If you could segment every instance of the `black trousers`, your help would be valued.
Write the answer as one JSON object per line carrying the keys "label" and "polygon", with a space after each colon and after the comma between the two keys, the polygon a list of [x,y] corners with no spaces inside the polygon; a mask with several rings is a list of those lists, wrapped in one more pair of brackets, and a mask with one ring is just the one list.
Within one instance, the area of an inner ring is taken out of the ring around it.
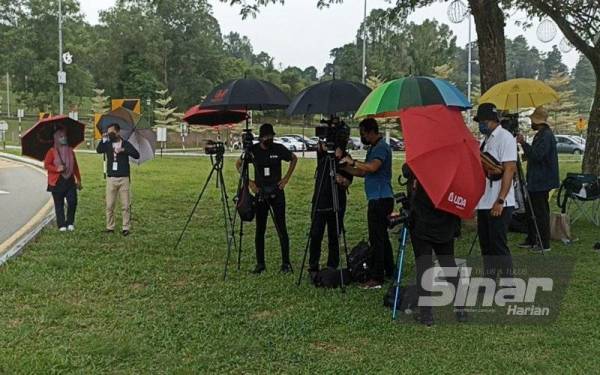
{"label": "black trousers", "polygon": [[[456,264],[454,254],[454,239],[444,243],[436,243],[421,239],[411,234],[411,241],[415,257],[416,271],[416,283],[419,297],[424,297],[432,295],[430,291],[433,280],[429,279],[425,280],[423,277],[426,271],[433,267],[433,253],[435,253],[441,267],[455,268]],[[458,275],[451,277],[445,279],[456,287],[458,286]],[[419,306],[423,309],[431,309],[431,306]]]}
{"label": "black trousers", "polygon": [[497,217],[491,216],[491,210],[477,210],[478,228],[478,234],[483,260],[484,272],[484,277],[496,279],[498,276],[503,277],[513,277],[513,268],[511,252],[508,246],[507,235],[510,222],[514,208],[512,207],[505,207],[501,216]]}
{"label": "black trousers", "polygon": [[[74,185],[63,191],[52,192],[55,210],[57,225],[60,228],[65,227],[69,225],[73,225],[75,220],[75,216],[77,204],[77,190]],[[67,214],[65,220],[65,199],[67,204]]]}
{"label": "black trousers", "polygon": [[328,256],[327,267],[338,268],[340,256],[339,241],[339,236],[343,231],[343,222],[345,210],[340,208],[338,215],[339,233],[336,233],[336,216],[333,210],[315,212],[315,216],[312,225],[312,230],[310,236],[310,248],[309,265],[312,270],[318,270],[321,253],[321,246],[326,226],[328,235]]}
{"label": "black trousers", "polygon": [[[550,247],[550,210],[548,201],[549,195],[549,191],[544,191],[540,192],[529,192],[529,196],[530,200],[539,230],[543,248],[548,250]],[[526,242],[533,245],[537,245],[538,241],[537,234],[533,220],[531,218],[531,212],[530,205],[526,204],[528,223],[528,233]]]}
{"label": "black trousers", "polygon": [[274,223],[278,234],[281,248],[282,264],[286,264],[290,263],[289,252],[289,238],[287,230],[285,214],[286,204],[284,191],[277,189],[272,193],[267,195],[259,194],[256,205],[256,233],[255,237],[256,259],[258,264],[265,265],[265,236],[268,216],[270,210],[272,210]]}
{"label": "black trousers", "polygon": [[392,277],[394,273],[394,266],[393,253],[388,233],[388,216],[392,213],[394,205],[394,198],[382,198],[384,199],[369,200],[368,205],[368,221],[369,241],[373,251],[372,273],[371,278],[377,281],[383,282],[385,275]]}

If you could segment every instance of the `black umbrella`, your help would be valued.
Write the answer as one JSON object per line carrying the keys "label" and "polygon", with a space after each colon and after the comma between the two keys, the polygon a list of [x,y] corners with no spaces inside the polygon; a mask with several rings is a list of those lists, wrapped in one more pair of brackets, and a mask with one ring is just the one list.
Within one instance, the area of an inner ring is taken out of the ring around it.
{"label": "black umbrella", "polygon": [[322,114],[329,115],[346,112],[355,112],[371,91],[370,88],[360,83],[343,80],[338,80],[334,79],[316,84],[307,88],[298,94],[292,101],[287,110],[288,115]]}
{"label": "black umbrella", "polygon": [[224,110],[206,109],[197,105],[189,109],[182,119],[190,125],[197,125],[216,126],[228,124],[236,124],[248,118],[248,115],[246,111],[232,110]]}
{"label": "black umbrella", "polygon": [[77,147],[84,140],[85,124],[63,115],[59,115],[43,119],[39,121],[24,134],[21,139],[22,149],[22,154],[38,160],[43,161],[48,151],[53,145],[54,142],[53,137],[54,133],[59,127],[63,127],[66,133],[68,145],[73,148]]}
{"label": "black umbrella", "polygon": [[211,93],[205,99],[201,106],[207,109],[236,110],[263,110],[282,109],[287,108],[289,104],[289,100],[285,94],[276,86],[266,81],[253,79],[237,79],[225,83],[213,89]]}

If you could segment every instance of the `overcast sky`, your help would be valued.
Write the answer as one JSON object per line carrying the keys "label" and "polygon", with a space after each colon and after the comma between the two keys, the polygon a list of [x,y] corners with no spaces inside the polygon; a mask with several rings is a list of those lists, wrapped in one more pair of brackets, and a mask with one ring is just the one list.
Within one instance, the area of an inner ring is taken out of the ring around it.
{"label": "overcast sky", "polygon": [[[330,62],[329,51],[346,43],[354,41],[355,35],[363,16],[363,0],[346,0],[343,4],[333,5],[328,9],[318,10],[315,5],[317,0],[286,0],[285,6],[273,5],[262,9],[255,19],[242,20],[239,14],[239,7],[232,7],[217,0],[209,0],[213,7],[213,12],[220,24],[223,34],[235,31],[250,38],[256,53],[264,51],[275,58],[276,64],[280,64],[284,67],[292,65],[303,68],[313,65],[321,72],[326,63]],[[449,3],[436,3],[428,7],[420,9],[410,16],[408,20],[419,23],[428,18],[434,18],[440,22],[448,24],[457,38],[457,45],[465,46],[468,40],[468,24],[466,20],[460,24],[449,23],[446,12]],[[563,37],[559,30],[553,42],[541,43],[536,36],[537,19],[534,23],[534,27],[526,31],[514,25],[514,20],[525,20],[525,14],[516,11],[507,22],[506,35],[511,39],[521,34],[525,35],[530,45],[534,45],[541,51],[551,50],[553,44],[558,45]],[[82,11],[90,22],[97,23],[99,10],[106,9],[115,4],[115,0],[80,0]],[[563,55],[563,62],[571,68],[577,63],[578,53],[574,50]],[[368,0],[368,9],[388,7],[386,0]],[[476,38],[473,23],[473,41]]]}

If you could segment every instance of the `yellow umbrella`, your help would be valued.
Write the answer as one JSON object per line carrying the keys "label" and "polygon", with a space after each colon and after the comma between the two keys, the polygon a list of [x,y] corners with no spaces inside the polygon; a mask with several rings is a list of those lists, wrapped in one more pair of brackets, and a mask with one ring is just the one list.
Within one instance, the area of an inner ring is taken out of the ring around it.
{"label": "yellow umbrella", "polygon": [[482,95],[479,100],[479,103],[494,103],[498,109],[505,110],[512,110],[516,111],[522,108],[527,108],[538,107],[559,100],[559,95],[552,88],[541,81],[531,79],[519,78],[502,82],[495,85]]}

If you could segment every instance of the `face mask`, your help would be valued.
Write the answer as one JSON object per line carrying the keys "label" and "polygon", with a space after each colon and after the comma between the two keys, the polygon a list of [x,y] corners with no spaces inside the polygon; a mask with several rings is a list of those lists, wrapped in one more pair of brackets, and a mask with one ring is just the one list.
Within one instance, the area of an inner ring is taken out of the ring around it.
{"label": "face mask", "polygon": [[479,125],[479,130],[481,134],[486,135],[489,133],[489,129],[486,123],[484,122],[480,122]]}
{"label": "face mask", "polygon": [[267,138],[262,141],[262,142],[264,146],[268,148],[272,146],[274,141],[273,138]]}
{"label": "face mask", "polygon": [[60,137],[59,140],[59,144],[62,145],[66,145],[68,144],[67,139],[66,137]]}
{"label": "face mask", "polygon": [[113,142],[117,141],[117,137],[116,133],[112,133],[112,132],[108,134],[109,139]]}

